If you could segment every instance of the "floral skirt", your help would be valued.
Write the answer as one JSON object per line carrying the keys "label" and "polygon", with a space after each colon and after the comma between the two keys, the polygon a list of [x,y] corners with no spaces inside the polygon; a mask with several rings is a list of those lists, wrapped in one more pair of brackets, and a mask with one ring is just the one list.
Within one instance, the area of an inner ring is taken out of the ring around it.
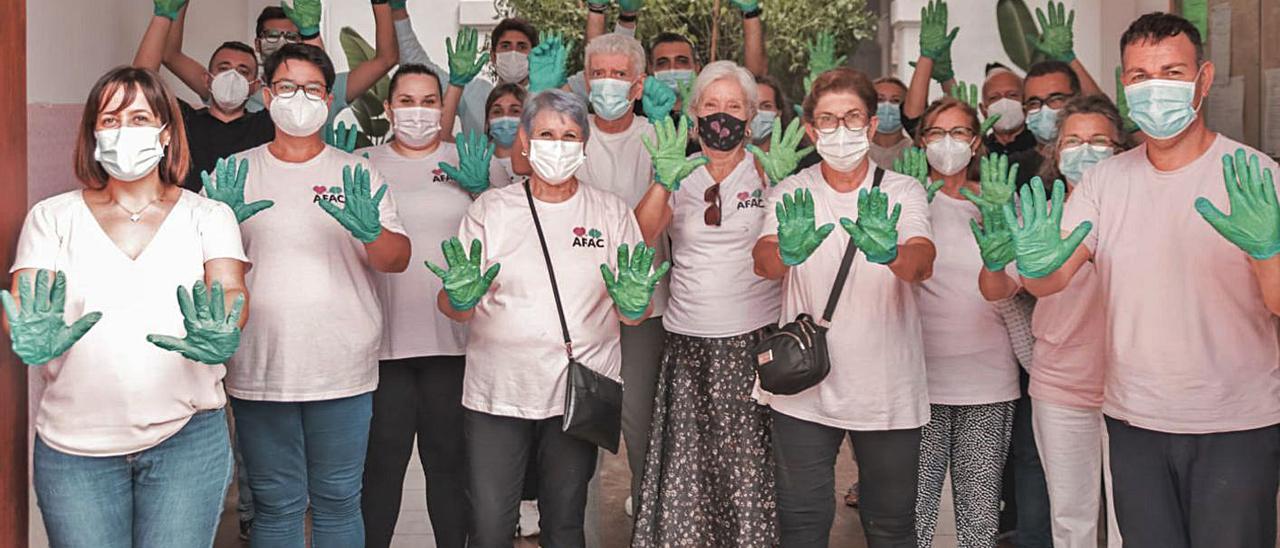
{"label": "floral skirt", "polygon": [[700,547],[770,547],[778,545],[774,472],[768,407],[760,405],[751,397],[755,381],[753,345],[760,340],[760,330],[726,339],[691,337],[668,332],[656,392],[650,440],[644,470],[632,542],[632,548]]}

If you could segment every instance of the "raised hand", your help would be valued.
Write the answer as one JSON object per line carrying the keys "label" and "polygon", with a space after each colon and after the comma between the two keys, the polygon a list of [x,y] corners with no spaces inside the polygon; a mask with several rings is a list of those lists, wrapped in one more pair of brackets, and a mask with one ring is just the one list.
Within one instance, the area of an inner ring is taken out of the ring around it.
{"label": "raised hand", "polygon": [[66,293],[66,282],[64,273],[58,271],[50,284],[50,271],[38,270],[34,290],[29,275],[20,275],[19,280],[20,309],[9,290],[0,291],[0,300],[10,325],[10,336],[14,353],[28,366],[39,366],[62,355],[91,329],[103,317],[100,312],[88,313],[69,326],[64,321]]}
{"label": "raised hand", "polygon": [[177,288],[177,297],[187,336],[181,339],[171,336],[150,334],[146,336],[147,341],[164,350],[176,352],[188,359],[210,365],[224,364],[239,347],[241,333],[239,322],[244,302],[243,294],[237,296],[229,313],[225,310],[225,293],[221,283],[216,280],[208,290],[203,281],[196,281],[190,294],[183,285]]}
{"label": "raised hand", "polygon": [[1280,205],[1278,205],[1272,171],[1260,169],[1259,160],[1256,154],[1247,160],[1244,149],[1237,149],[1234,159],[1229,155],[1223,155],[1223,174],[1231,210],[1229,215],[1224,214],[1205,197],[1196,198],[1195,209],[1219,234],[1255,259],[1263,261],[1280,253]]}
{"label": "raised hand", "polygon": [[668,116],[655,124],[657,145],[652,144],[646,136],[642,136],[642,141],[651,157],[655,180],[670,192],[678,191],[682,180],[699,167],[708,163],[709,159],[704,156],[690,159],[685,155],[689,136],[689,119],[682,116],[678,128]]}
{"label": "raised hand", "polygon": [[637,13],[643,8],[644,0],[618,0],[620,12],[625,13]]}
{"label": "raised hand", "polygon": [[482,273],[480,268],[483,258],[481,241],[474,239],[471,244],[471,252],[469,258],[458,237],[443,241],[441,245],[448,268],[448,271],[429,262],[425,263],[428,269],[443,280],[444,290],[452,307],[459,312],[472,309],[489,289],[500,270],[500,263],[495,263]]}
{"label": "raised hand", "polygon": [[[962,81],[960,81],[951,87],[951,96],[956,99],[967,104],[976,111],[978,110],[981,98],[976,84],[967,84]],[[980,126],[979,135],[985,135],[992,125],[1001,117],[997,114],[984,119]]]}
{"label": "raised hand", "polygon": [[1054,1],[1048,0],[1048,16],[1039,8],[1036,9],[1036,15],[1041,27],[1041,34],[1038,40],[1033,36],[1029,36],[1035,48],[1043,53],[1051,59],[1068,63],[1076,59],[1074,51],[1073,25],[1075,12],[1071,9],[1070,16],[1066,14],[1064,2],[1058,2],[1055,8]]}
{"label": "raised hand", "polygon": [[187,2],[187,0],[154,0],[154,15],[162,17],[172,20],[176,19],[180,10]]}
{"label": "raised hand", "polygon": [[533,48],[529,55],[530,82],[529,90],[532,95],[548,89],[562,88],[567,82],[567,55],[574,45],[572,41],[566,42],[560,34],[543,32],[540,37],[539,44]]}
{"label": "raised hand", "polygon": [[642,108],[650,123],[656,124],[665,119],[669,119],[670,113],[674,108],[677,98],[676,91],[653,76],[648,76],[643,83]]}
{"label": "raised hand", "polygon": [[326,124],[323,129],[323,140],[327,144],[348,153],[353,153],[356,148],[358,139],[360,132],[358,125],[354,124],[349,126],[344,122],[338,122],[336,128],[331,124]]}
{"label": "raised hand", "polygon": [[814,41],[809,44],[808,68],[809,72],[804,81],[804,90],[810,90],[813,82],[822,73],[840,66],[846,62],[847,56],[835,57],[835,39],[834,34],[828,31],[821,31]]}
{"label": "raised hand", "polygon": [[389,0],[390,7],[394,10],[401,10],[406,9],[407,0]]}
{"label": "raised hand", "polygon": [[731,0],[732,4],[736,7],[743,13],[748,13],[759,9],[759,0]]}
{"label": "raised hand", "polygon": [[981,227],[976,220],[970,219],[970,226],[976,240],[986,269],[993,272],[1002,271],[1015,257],[1011,231],[1003,215],[1003,208],[980,208],[982,216],[982,222]]}
{"label": "raised hand", "polygon": [[318,36],[322,11],[321,0],[293,0],[292,6],[282,0],[281,5],[287,18],[291,20],[299,29],[299,34],[305,38]]}
{"label": "raised hand", "polygon": [[1196,27],[1203,41],[1208,41],[1208,0],[1181,0],[1181,15]]}
{"label": "raised hand", "polygon": [[915,147],[910,147],[903,151],[902,155],[893,162],[892,171],[907,175],[919,181],[926,191],[927,195],[927,200],[931,203],[938,192],[945,183],[941,180],[929,182],[929,167],[925,151]]}
{"label": "raised hand", "polygon": [[458,33],[456,50],[450,39],[446,36],[446,49],[449,65],[449,84],[460,87],[464,87],[473,80],[488,63],[491,55],[487,52],[481,53],[477,31],[473,28],[463,26]]}
{"label": "raised hand", "polygon": [[1129,108],[1125,94],[1124,85],[1122,77],[1122,67],[1118,65],[1115,69],[1116,95],[1116,106],[1123,122],[1123,130],[1127,133],[1132,133],[1139,130],[1137,124],[1131,119],[1130,115]]}
{"label": "raised hand", "polygon": [[688,116],[692,94],[692,92],[695,82],[693,79],[677,83],[677,91],[680,98],[682,111],[681,112],[683,116]]}
{"label": "raised hand", "polygon": [[215,177],[211,177],[208,171],[202,171],[201,175],[203,186],[208,197],[221,202],[229,206],[235,214],[238,223],[242,223],[254,215],[274,205],[274,201],[266,200],[261,200],[247,205],[244,200],[244,189],[248,172],[248,160],[244,159],[239,162],[238,170],[234,155],[217,160],[215,167]]}
{"label": "raised hand", "polygon": [[600,268],[606,287],[620,314],[630,320],[636,320],[642,317],[648,309],[656,286],[670,268],[669,262],[664,261],[657,269],[653,269],[653,261],[656,250],[640,242],[629,252],[626,242],[618,246],[618,268],[616,277],[607,264],[601,264]]}
{"label": "raised hand", "polygon": [[897,226],[901,213],[901,204],[895,204],[892,213],[888,213],[888,196],[878,188],[864,189],[860,190],[858,200],[858,218],[857,222],[841,217],[840,222],[843,229],[850,234],[858,248],[862,250],[869,262],[880,264],[889,264],[898,257],[898,235]]}
{"label": "raised hand", "polygon": [[1007,156],[996,153],[992,153],[980,159],[980,187],[981,195],[976,195],[966,188],[962,188],[960,192],[965,198],[981,208],[998,211],[1006,204],[1012,201],[1017,185],[1017,175],[1019,168],[1019,164],[1009,165]]}
{"label": "raised hand", "polygon": [[829,223],[817,228],[815,217],[815,204],[809,189],[801,188],[792,195],[784,194],[782,200],[776,206],[775,210],[778,221],[778,235],[780,255],[784,264],[788,266],[795,266],[804,262],[822,243],[834,229],[834,224]]}
{"label": "raised hand", "polygon": [[799,118],[793,120],[788,126],[785,133],[782,132],[780,117],[774,119],[770,140],[769,152],[765,152],[754,144],[748,144],[746,148],[751,154],[755,155],[763,168],[772,186],[776,185],[794,172],[801,159],[813,151],[813,147],[796,150],[804,136],[804,130]]}
{"label": "raised hand", "polygon": [[473,194],[478,194],[488,189],[490,183],[489,178],[489,170],[495,147],[484,135],[473,130],[465,138],[461,132],[456,136],[459,165],[454,166],[441,161],[437,166],[451,178],[458,182],[463,189]]}
{"label": "raised hand", "polygon": [[945,59],[949,63],[951,58],[950,51],[951,45],[959,31],[958,27],[947,33],[948,13],[948,7],[945,0],[930,0],[928,4],[921,9],[920,46],[921,55],[937,62]]}
{"label": "raised hand", "polygon": [[1065,190],[1065,185],[1060,179],[1054,182],[1051,207],[1046,200],[1044,186],[1039,177],[1034,177],[1029,184],[1021,189],[1021,202],[1022,224],[1018,223],[1016,207],[1012,201],[1003,205],[1005,223],[1011,230],[1018,271],[1023,277],[1035,279],[1047,276],[1058,270],[1074,252],[1092,228],[1092,222],[1084,221],[1064,240],[1061,235],[1061,222]]}
{"label": "raised hand", "polygon": [[370,172],[357,163],[352,171],[352,166],[345,166],[343,171],[345,207],[341,209],[333,203],[325,200],[316,202],[322,209],[336,220],[357,239],[366,244],[372,243],[382,232],[379,205],[387,191],[387,185],[383,184],[374,196],[370,194]]}

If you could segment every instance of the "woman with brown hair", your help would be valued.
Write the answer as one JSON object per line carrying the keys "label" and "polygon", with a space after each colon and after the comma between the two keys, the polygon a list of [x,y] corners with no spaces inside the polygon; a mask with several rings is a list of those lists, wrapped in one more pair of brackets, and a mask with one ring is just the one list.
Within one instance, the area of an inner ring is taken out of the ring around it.
{"label": "woman with brown hair", "polygon": [[[19,295],[2,294],[14,350],[28,365],[37,366],[47,385],[37,412],[33,462],[35,491],[52,547],[212,546],[233,464],[224,409],[223,364],[236,349],[247,312],[244,273],[246,262],[234,213],[227,206],[180,188],[189,163],[179,106],[155,72],[122,66],[107,73],[94,86],[85,105],[75,153],[75,172],[85,187],[38,202],[27,215],[11,272]],[[79,319],[67,327],[63,316]]]}

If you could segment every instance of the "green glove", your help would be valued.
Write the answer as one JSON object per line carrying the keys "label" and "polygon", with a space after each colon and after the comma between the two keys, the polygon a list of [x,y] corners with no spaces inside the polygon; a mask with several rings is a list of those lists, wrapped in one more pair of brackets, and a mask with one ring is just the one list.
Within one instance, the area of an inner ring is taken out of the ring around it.
{"label": "green glove", "polygon": [[1197,28],[1202,42],[1207,44],[1209,39],[1208,30],[1208,0],[1181,0],[1181,15],[1190,22]]}
{"label": "green glove", "polygon": [[154,0],[154,15],[170,19],[171,21],[176,19],[181,8],[186,4],[187,0]]}
{"label": "green glove", "polygon": [[216,180],[206,171],[201,172],[201,176],[206,195],[210,198],[221,202],[229,206],[235,214],[238,223],[242,223],[254,215],[274,205],[272,200],[261,200],[247,205],[244,200],[244,191],[248,169],[248,159],[241,160],[238,170],[234,155],[217,160],[215,167]]}
{"label": "green glove", "polygon": [[633,14],[638,12],[643,8],[644,0],[618,0],[619,9],[621,13],[629,13]]}
{"label": "green glove", "polygon": [[348,153],[353,153],[356,149],[358,137],[360,133],[358,125],[354,124],[349,126],[344,122],[338,122],[336,128],[331,124],[326,124],[323,129],[323,140],[327,144]]}
{"label": "green glove", "polygon": [[759,9],[759,0],[731,0],[732,4],[736,7],[743,13],[748,13]]}
{"label": "green glove", "polygon": [[677,88],[681,103],[681,112],[682,116],[688,116],[692,94],[693,87],[695,82],[693,79],[687,82],[677,83]]}
{"label": "green glove", "polygon": [[1036,12],[1042,31],[1039,38],[1033,35],[1027,36],[1037,50],[1042,52],[1051,59],[1067,63],[1077,59],[1073,49],[1074,40],[1073,38],[1074,8],[1067,17],[1065,10],[1065,3],[1059,1],[1055,9],[1054,1],[1050,0],[1048,4],[1048,16],[1037,7]]}
{"label": "green glove", "polygon": [[809,44],[808,68],[809,72],[804,81],[804,87],[806,91],[811,90],[812,83],[818,76],[827,71],[843,65],[847,61],[847,56],[835,57],[835,39],[834,34],[828,31],[821,31],[815,40]]}
{"label": "green glove", "polygon": [[1021,189],[1021,204],[1022,222],[1019,226],[1014,202],[1006,203],[1003,207],[1005,222],[1012,232],[1013,244],[1018,270],[1023,277],[1035,279],[1047,276],[1058,270],[1071,256],[1092,228],[1092,222],[1085,221],[1075,228],[1065,240],[1061,237],[1061,222],[1066,185],[1060,180],[1054,182],[1051,209],[1046,201],[1044,186],[1039,177],[1034,177],[1029,184]]}
{"label": "green glove", "polygon": [[486,190],[490,186],[489,170],[495,147],[485,136],[472,130],[465,138],[461,132],[456,136],[459,165],[454,166],[441,161],[437,166],[451,178],[458,182],[463,189],[473,194],[478,194]]}
{"label": "green glove", "polygon": [[1229,155],[1223,155],[1223,173],[1231,212],[1229,216],[1222,213],[1208,199],[1201,197],[1195,201],[1195,209],[1219,234],[1255,259],[1262,260],[1268,259],[1280,252],[1280,207],[1278,203],[1271,169],[1261,170],[1257,155],[1250,157],[1247,163],[1244,149],[1237,149],[1234,159]]}
{"label": "green glove", "polygon": [[407,0],[389,0],[390,7],[394,10],[401,10],[406,9]]}
{"label": "green glove", "polygon": [[373,243],[382,232],[379,205],[387,191],[387,185],[383,184],[374,196],[370,194],[370,172],[357,163],[353,173],[352,166],[345,166],[343,171],[345,207],[340,209],[334,203],[324,200],[316,202],[323,210],[334,218],[357,239],[366,244]]}
{"label": "green glove", "polygon": [[898,257],[898,232],[896,227],[901,214],[901,204],[895,204],[892,214],[888,214],[888,196],[878,188],[873,188],[869,191],[864,188],[859,192],[858,203],[858,218],[856,222],[846,218],[840,218],[840,224],[864,253],[868,261],[877,264],[889,264]]}
{"label": "green glove", "polygon": [[41,270],[37,272],[34,292],[28,275],[19,276],[20,309],[9,290],[0,291],[0,298],[10,325],[10,336],[14,353],[25,363],[31,366],[40,366],[60,356],[89,331],[103,317],[100,312],[88,313],[69,326],[64,323],[66,292],[65,274],[57,272],[51,285],[49,271]]}
{"label": "green glove", "polygon": [[281,5],[287,18],[291,20],[299,29],[299,33],[304,39],[311,38],[319,35],[319,27],[322,11],[321,0],[293,0],[292,6],[282,0]]}
{"label": "green glove", "polygon": [[679,189],[681,181],[697,168],[710,162],[705,156],[687,159],[686,150],[689,134],[689,119],[682,116],[678,128],[668,116],[655,125],[657,145],[653,145],[646,136],[642,136],[642,141],[651,157],[655,180],[670,192],[674,192]]}
{"label": "green glove", "polygon": [[931,0],[921,9],[920,45],[921,55],[937,61],[944,59],[950,62],[950,48],[959,30],[958,27],[947,33],[948,11],[946,0]]}
{"label": "green glove", "polygon": [[1002,271],[1015,257],[1011,231],[1004,218],[1002,208],[980,208],[982,219],[981,228],[976,220],[970,219],[970,226],[978,245],[986,269],[993,272]]}
{"label": "green glove", "polygon": [[589,7],[607,8],[611,4],[610,0],[586,0]]}
{"label": "green glove", "polygon": [[489,52],[479,53],[478,32],[474,28],[464,27],[459,30],[457,38],[457,49],[455,50],[450,39],[446,37],[446,49],[449,65],[449,85],[464,87],[475,78],[482,69],[488,64],[490,56]]}
{"label": "green glove", "polygon": [[823,242],[834,229],[834,224],[830,223],[816,228],[814,200],[809,189],[801,188],[792,195],[784,194],[781,201],[776,205],[775,211],[778,222],[778,236],[780,255],[784,264],[788,266],[796,266],[804,262]]}
{"label": "green glove", "polygon": [[1126,133],[1134,133],[1140,129],[1134,121],[1130,118],[1129,111],[1122,78],[1122,67],[1118,65],[1115,69],[1116,93],[1116,106],[1123,122],[1123,128]]}
{"label": "green glove", "polygon": [[500,270],[500,264],[495,263],[482,274],[481,265],[483,259],[481,242],[477,239],[472,240],[470,258],[458,238],[454,237],[441,243],[448,270],[444,269],[429,262],[425,263],[428,269],[443,280],[445,292],[454,310],[463,311],[473,309],[490,287]]}
{"label": "green glove", "polygon": [[915,147],[910,147],[903,151],[902,155],[893,162],[892,171],[907,175],[919,181],[927,193],[927,198],[930,204],[945,182],[941,180],[929,182],[929,167],[925,151]]}
{"label": "green glove", "polygon": [[780,117],[775,117],[772,128],[769,151],[765,152],[754,144],[748,144],[746,149],[757,158],[769,179],[771,186],[776,185],[795,171],[801,159],[815,150],[811,147],[796,150],[804,136],[804,129],[799,118],[791,120],[784,135],[782,130]]}
{"label": "green glove", "polygon": [[[940,85],[954,78],[954,71],[949,52],[944,58],[934,60],[931,72],[931,79],[939,83]],[[914,60],[907,63],[913,68],[917,68],[917,64]]]}
{"label": "green glove", "polygon": [[567,54],[573,47],[573,41],[565,41],[559,33],[541,33],[539,44],[533,48],[528,57],[530,85],[529,92],[533,94],[549,89],[562,88],[567,82]]}
{"label": "green glove", "polygon": [[642,243],[636,243],[633,252],[628,252],[628,246],[625,242],[618,247],[618,271],[616,277],[607,264],[601,264],[600,268],[607,290],[619,312],[628,320],[637,320],[647,312],[656,286],[670,268],[670,262],[664,261],[655,271],[652,266],[656,250]]}
{"label": "green glove", "polygon": [[[976,84],[967,84],[961,80],[951,87],[951,96],[956,99],[967,104],[978,112],[981,98]],[[985,135],[994,123],[1001,117],[997,114],[984,119],[980,126],[979,135]]]}
{"label": "green glove", "polygon": [[643,83],[642,108],[650,123],[657,124],[662,120],[670,118],[670,113],[674,108],[677,97],[676,92],[653,76],[648,76]]}
{"label": "green glove", "polygon": [[170,336],[150,334],[146,336],[147,341],[164,350],[176,352],[190,360],[211,365],[224,364],[239,347],[241,331],[238,325],[244,302],[243,294],[237,296],[229,314],[225,309],[225,294],[221,283],[215,281],[208,291],[203,281],[196,281],[190,294],[183,285],[177,288],[177,297],[187,337],[181,339]]}
{"label": "green glove", "polygon": [[1019,168],[1019,164],[1009,165],[1007,156],[996,153],[992,153],[980,159],[980,187],[981,195],[975,195],[968,188],[963,188],[959,191],[965,198],[981,208],[998,211],[1006,204],[1011,202],[1017,187],[1017,175]]}

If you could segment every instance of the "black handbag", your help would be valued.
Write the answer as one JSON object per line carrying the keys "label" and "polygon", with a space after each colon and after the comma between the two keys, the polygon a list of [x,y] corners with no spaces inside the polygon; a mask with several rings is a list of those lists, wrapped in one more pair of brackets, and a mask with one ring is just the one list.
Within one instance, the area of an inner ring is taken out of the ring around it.
{"label": "black handbag", "polygon": [[[753,348],[757,359],[756,370],[761,388],[770,393],[782,395],[793,395],[815,386],[827,376],[830,370],[830,360],[826,338],[828,327],[851,268],[853,259],[858,250],[854,241],[850,238],[822,317],[822,324],[817,323],[809,314],[801,314],[791,322],[780,327],[771,325],[766,328],[761,340]],[[884,176],[884,170],[877,167],[874,173],[873,188],[878,188]]]}
{"label": "black handbag", "polygon": [[568,360],[562,430],[567,435],[593,444],[616,454],[620,443],[622,397],[622,384],[582,364],[574,358],[571,340],[566,321],[551,259],[528,182],[524,182],[524,187],[546,264],[556,305]]}

